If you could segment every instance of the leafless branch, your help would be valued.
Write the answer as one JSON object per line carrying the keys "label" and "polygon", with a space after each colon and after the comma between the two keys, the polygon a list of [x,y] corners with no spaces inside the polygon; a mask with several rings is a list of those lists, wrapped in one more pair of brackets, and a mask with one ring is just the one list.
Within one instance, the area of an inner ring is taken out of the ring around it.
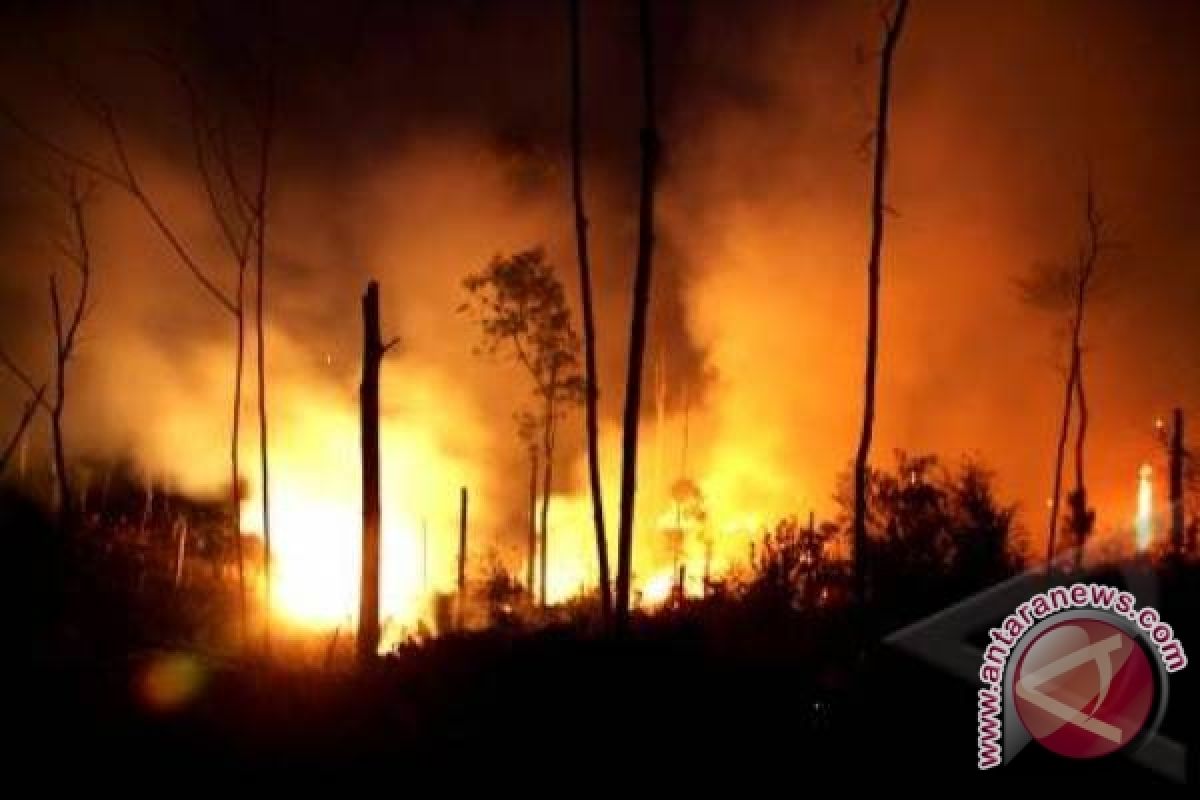
{"label": "leafless branch", "polygon": [[41,385],[36,391],[34,395],[26,405],[15,431],[4,450],[0,455],[0,476],[4,473],[6,466],[22,439],[37,410],[44,402],[45,385]]}
{"label": "leafless branch", "polygon": [[40,386],[36,385],[30,377],[4,350],[0,347],[0,362],[29,392],[32,397],[37,398],[38,406],[49,413],[50,407],[43,397],[44,385]]}

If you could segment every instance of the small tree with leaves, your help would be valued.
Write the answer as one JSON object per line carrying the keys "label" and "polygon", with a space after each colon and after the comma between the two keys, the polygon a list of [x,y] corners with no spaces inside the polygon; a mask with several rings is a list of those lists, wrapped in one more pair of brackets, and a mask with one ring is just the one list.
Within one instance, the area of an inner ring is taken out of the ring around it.
{"label": "small tree with leaves", "polygon": [[[580,341],[573,325],[563,286],[541,247],[505,256],[495,256],[483,270],[469,275],[462,282],[470,298],[459,310],[476,314],[482,333],[482,343],[476,352],[493,356],[503,352],[515,359],[528,376],[538,409],[533,416],[540,443],[542,474],[540,527],[541,562],[539,595],[542,605],[546,603],[548,536],[548,521],[558,423],[570,407],[580,404],[584,395],[584,383],[579,366]],[[528,416],[524,415],[524,436],[528,435]]]}

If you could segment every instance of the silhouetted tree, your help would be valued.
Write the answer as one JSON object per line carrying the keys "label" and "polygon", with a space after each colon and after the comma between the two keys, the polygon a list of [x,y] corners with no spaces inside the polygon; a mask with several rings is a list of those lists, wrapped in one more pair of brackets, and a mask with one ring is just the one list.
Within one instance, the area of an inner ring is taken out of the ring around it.
{"label": "silhouetted tree", "polygon": [[778,521],[773,530],[767,531],[756,548],[750,576],[743,590],[748,601],[760,607],[768,607],[781,610],[815,606],[818,601],[820,587],[827,575],[828,564],[825,552],[836,531],[836,525],[802,526],[795,517],[787,517]]}
{"label": "silhouetted tree", "polygon": [[1075,486],[1068,495],[1068,526],[1074,537],[1077,569],[1082,565],[1083,551],[1094,524],[1094,512],[1088,505],[1085,475],[1085,443],[1089,420],[1083,376],[1083,335],[1086,309],[1100,279],[1100,256],[1117,245],[1109,239],[1105,221],[1098,207],[1089,167],[1084,198],[1085,231],[1074,258],[1064,263],[1037,264],[1031,276],[1018,280],[1018,288],[1025,302],[1035,307],[1064,315],[1068,347],[1068,360],[1062,416],[1057,441],[1047,540],[1046,563],[1049,570],[1056,552],[1063,466],[1073,407],[1079,411],[1074,452],[1075,468]]}
{"label": "silhouetted tree", "polygon": [[0,349],[0,361],[29,391],[31,398],[23,414],[17,433],[5,449],[0,466],[0,473],[38,409],[45,410],[50,420],[51,454],[54,467],[55,491],[60,524],[72,523],[75,497],[72,491],[63,430],[63,419],[66,405],[68,366],[77,346],[79,330],[89,310],[89,297],[92,275],[92,252],[84,209],[92,188],[82,184],[77,175],[67,172],[60,183],[50,183],[66,209],[68,233],[53,240],[56,251],[78,275],[78,287],[74,304],[65,308],[60,294],[57,274],[52,271],[49,279],[51,316],[54,336],[53,391],[51,401],[45,399],[46,384],[36,385],[26,372],[4,351]]}
{"label": "silhouetted tree", "polygon": [[7,464],[22,441],[28,427],[43,401],[45,390],[43,385],[35,391],[32,398],[27,402],[16,427],[6,446],[0,454],[0,478],[4,474]]}
{"label": "silhouetted tree", "polygon": [[267,585],[265,623],[269,640],[270,590],[269,478],[266,457],[265,348],[262,326],[270,152],[274,142],[274,70],[262,69],[266,79],[259,97],[251,98],[255,142],[236,144],[228,119],[211,111],[201,90],[184,68],[172,58],[159,53],[137,51],[136,56],[159,66],[178,83],[189,117],[195,165],[209,204],[213,223],[220,233],[233,267],[234,290],[223,289],[213,265],[205,262],[182,236],[145,183],[127,147],[123,126],[113,104],[72,77],[67,79],[81,111],[104,132],[109,152],[105,159],[74,151],[30,124],[4,105],[0,112],[22,134],[61,161],[123,189],[143,211],[152,227],[163,237],[179,264],[233,323],[235,343],[230,446],[230,518],[238,568],[239,610],[243,640],[246,635],[246,586],[242,545],[239,447],[240,443],[247,311],[245,297],[247,272],[253,258],[258,279],[257,283],[260,443],[265,554],[263,568]]}
{"label": "silhouetted tree", "polygon": [[490,624],[495,626],[508,624],[513,620],[517,609],[526,603],[527,594],[525,589],[493,550],[486,557],[482,578],[477,591],[477,596],[481,604],[487,609]]}
{"label": "silhouetted tree", "polygon": [[537,544],[538,518],[537,509],[538,502],[539,448],[539,433],[541,422],[537,414],[529,411],[522,411],[515,415],[518,431],[518,439],[527,447],[530,461],[526,585],[532,599],[535,594],[538,549]]}
{"label": "silhouetted tree", "polygon": [[585,363],[584,385],[589,479],[597,553],[598,579],[602,618],[606,624],[611,616],[612,601],[599,458],[598,421],[598,383],[595,348],[595,327],[587,233],[588,222],[585,210],[582,162],[582,144],[580,6],[579,0],[569,0],[571,75],[571,170],[577,253],[580,277]]}
{"label": "silhouetted tree", "polygon": [[[934,455],[913,456],[897,450],[892,471],[870,470],[866,487],[868,540],[866,547],[871,559],[875,602],[881,606],[901,604],[910,609],[935,605],[987,587],[1013,574],[1023,562],[1014,527],[1015,506],[1001,504],[994,495],[992,472],[978,462],[967,459],[955,470],[944,468]],[[854,514],[853,476],[845,476],[837,499],[847,520]]]}
{"label": "silhouetted tree", "polygon": [[874,140],[874,163],[872,179],[871,220],[871,239],[867,270],[868,285],[867,305],[866,361],[864,389],[863,422],[854,464],[853,550],[854,554],[855,598],[860,604],[865,601],[867,588],[866,535],[866,520],[867,508],[866,485],[875,414],[875,400],[878,351],[879,289],[886,203],[885,184],[888,149],[888,128],[893,60],[908,9],[908,0],[897,0],[894,13],[886,6],[883,11],[884,35]]}
{"label": "silhouetted tree", "polygon": [[643,117],[641,136],[642,163],[640,179],[639,234],[634,280],[626,390],[622,434],[622,461],[615,619],[617,630],[624,631],[628,625],[632,572],[638,438],[647,319],[650,297],[654,244],[654,204],[660,145],[656,120],[653,17],[650,0],[640,0],[639,11]]}
{"label": "silhouetted tree", "polygon": [[[504,257],[495,257],[483,271],[466,276],[463,284],[475,305],[483,336],[483,351],[491,355],[508,348],[530,377],[534,394],[541,406],[537,416],[541,441],[542,478],[540,599],[543,606],[547,600],[548,519],[551,496],[557,425],[567,407],[582,401],[583,380],[578,371],[579,339],[573,328],[563,286],[540,248]],[[459,310],[471,310],[469,301]]]}
{"label": "silhouetted tree", "polygon": [[62,191],[68,209],[71,232],[65,241],[59,243],[59,252],[78,274],[78,287],[75,302],[70,309],[63,307],[56,273],[50,275],[50,294],[55,345],[55,368],[54,391],[50,412],[53,454],[58,491],[58,504],[60,516],[64,523],[72,521],[75,499],[71,487],[62,424],[66,404],[68,367],[77,345],[79,330],[89,309],[89,293],[92,275],[92,256],[85,214],[88,189],[82,186],[74,175],[69,175]]}
{"label": "silhouetted tree", "polygon": [[374,660],[379,642],[379,612],[381,524],[379,386],[382,361],[387,351],[397,343],[395,339],[385,345],[381,335],[378,282],[370,280],[362,300],[363,340],[362,378],[360,388],[360,419],[362,486],[362,538],[360,604],[357,644],[357,653],[360,663]]}

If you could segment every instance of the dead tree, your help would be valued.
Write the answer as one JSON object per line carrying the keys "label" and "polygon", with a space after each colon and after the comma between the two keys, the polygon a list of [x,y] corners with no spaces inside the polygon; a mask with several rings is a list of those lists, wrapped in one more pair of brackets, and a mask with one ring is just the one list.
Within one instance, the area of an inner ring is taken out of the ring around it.
{"label": "dead tree", "polygon": [[45,387],[44,385],[34,390],[32,398],[27,402],[13,434],[0,456],[0,477],[4,474],[7,464],[22,442],[29,425],[44,401]]}
{"label": "dead tree", "polygon": [[894,55],[908,10],[908,0],[898,0],[894,13],[884,12],[884,42],[882,51],[876,120],[874,135],[871,212],[871,236],[867,272],[867,321],[863,416],[862,427],[854,464],[853,544],[854,558],[854,593],[858,605],[864,604],[867,596],[866,555],[867,528],[867,486],[870,451],[873,435],[878,354],[879,290],[886,206],[885,180],[888,155],[888,128]]}
{"label": "dead tree", "polygon": [[[77,81],[69,81],[79,107],[105,134],[109,154],[101,159],[72,150],[25,121],[7,107],[0,107],[0,115],[33,143],[65,163],[121,188],[136,202],[183,268],[233,324],[235,349],[234,357],[230,449],[230,515],[239,587],[239,619],[243,642],[247,635],[247,598],[241,523],[241,465],[239,460],[244,369],[246,309],[245,296],[247,271],[253,253],[258,273],[260,424],[265,416],[264,349],[261,332],[262,280],[266,256],[266,221],[269,154],[274,140],[273,91],[265,92],[269,101],[256,125],[259,139],[253,149],[258,171],[251,184],[226,122],[210,112],[198,87],[183,68],[162,54],[138,52],[168,73],[178,84],[187,107],[195,165],[208,201],[213,222],[220,234],[232,264],[235,288],[232,292],[222,287],[211,264],[204,263],[187,243],[142,180],[127,148],[123,127],[112,104]],[[265,620],[270,619],[269,487],[264,473],[264,574],[267,585]],[[259,448],[265,465],[266,437],[262,432]]]}
{"label": "dead tree", "polygon": [[84,208],[88,191],[81,186],[75,176],[69,176],[63,193],[69,210],[71,233],[67,242],[61,243],[59,249],[64,258],[78,272],[78,289],[74,306],[68,310],[63,306],[56,274],[50,275],[50,293],[55,346],[55,368],[54,391],[50,412],[53,454],[58,493],[58,511],[63,524],[68,526],[73,519],[75,499],[71,489],[63,431],[63,420],[66,403],[68,367],[77,345],[79,330],[87,314],[92,271],[92,259]]}
{"label": "dead tree", "polygon": [[1066,448],[1074,410],[1078,410],[1074,455],[1075,464],[1074,487],[1068,494],[1068,522],[1076,549],[1076,568],[1081,567],[1084,548],[1094,525],[1094,512],[1088,505],[1085,474],[1085,448],[1089,417],[1083,378],[1083,337],[1088,301],[1093,295],[1100,280],[1100,259],[1104,252],[1117,246],[1108,236],[1106,224],[1098,206],[1089,167],[1084,198],[1085,225],[1084,234],[1074,258],[1067,262],[1037,265],[1031,276],[1018,280],[1017,285],[1025,302],[1032,306],[1066,316],[1065,326],[1068,342],[1068,363],[1065,377],[1062,415],[1057,439],[1048,528],[1046,561],[1047,569],[1051,568],[1057,550],[1063,470],[1066,458]]}
{"label": "dead tree", "polygon": [[1184,494],[1186,453],[1184,446],[1184,429],[1183,410],[1176,408],[1173,413],[1168,455],[1169,471],[1169,491],[1171,518],[1171,549],[1175,555],[1182,556],[1185,552],[1185,513]]}
{"label": "dead tree", "polygon": [[265,301],[268,190],[271,148],[274,132],[274,86],[273,78],[268,82],[264,110],[260,120],[258,180],[252,212],[255,232],[256,304],[255,316],[257,395],[258,405],[262,530],[264,542],[264,572],[267,612],[264,617],[266,646],[270,647],[271,554],[270,482],[266,380]]}
{"label": "dead tree", "polygon": [[640,138],[642,155],[639,210],[639,232],[634,280],[622,439],[622,462],[618,538],[618,560],[616,582],[615,622],[618,632],[623,632],[628,626],[632,572],[638,438],[647,319],[650,299],[654,244],[654,204],[660,144],[657,130],[654,73],[654,42],[651,0],[640,0],[639,11],[643,122]]}
{"label": "dead tree", "polygon": [[598,381],[595,346],[595,326],[587,232],[588,222],[585,210],[582,159],[582,127],[580,15],[580,0],[570,0],[569,7],[571,57],[571,170],[577,253],[580,278],[585,366],[584,382],[588,467],[597,553],[598,583],[603,621],[606,625],[611,617],[612,601],[599,457],[598,412]]}
{"label": "dead tree", "polygon": [[465,605],[467,600],[466,587],[468,512],[468,491],[466,487],[460,487],[459,543],[457,570],[456,628],[462,629],[464,622]]}
{"label": "dead tree", "polygon": [[360,417],[362,496],[362,532],[360,602],[357,641],[357,653],[360,663],[371,662],[377,654],[380,635],[379,614],[380,608],[381,502],[380,455],[380,408],[379,393],[381,365],[384,357],[397,340],[384,344],[381,333],[378,283],[370,280],[362,301],[363,333],[363,354],[360,390]]}
{"label": "dead tree", "polygon": [[380,633],[379,623],[380,550],[381,508],[379,424],[379,377],[384,351],[380,325],[378,282],[370,281],[363,299],[363,356],[360,395],[361,466],[362,474],[362,505],[361,584],[357,644],[359,662],[372,661],[377,653]]}

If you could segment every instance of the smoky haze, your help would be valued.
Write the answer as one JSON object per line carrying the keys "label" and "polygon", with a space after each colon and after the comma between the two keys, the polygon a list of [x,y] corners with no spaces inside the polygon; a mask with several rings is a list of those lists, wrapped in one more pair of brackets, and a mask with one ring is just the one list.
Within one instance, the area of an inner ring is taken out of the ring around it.
{"label": "smoky haze", "polygon": [[[462,277],[495,255],[542,244],[577,297],[566,148],[567,101],[565,4],[463,2],[282,4],[276,20],[246,14],[241,4],[29,4],[6,11],[3,97],[24,119],[61,142],[105,158],[105,141],[63,90],[63,74],[75,74],[117,106],[144,181],[224,287],[234,279],[190,159],[187,111],[168,79],[132,51],[153,46],[176,54],[230,119],[244,112],[246,64],[271,40],[279,63],[280,105],[268,271],[269,400],[282,459],[355,464],[360,294],[369,276],[382,281],[385,332],[402,340],[385,367],[384,406],[410,502],[445,495],[428,513],[445,523],[461,482],[478,492],[484,524],[513,549],[522,541],[525,467],[511,415],[530,398],[514,365],[473,356],[478,331],[457,311]],[[1136,466],[1159,458],[1151,423],[1175,405],[1199,412],[1200,368],[1196,347],[1200,244],[1200,75],[1191,52],[1200,14],[1192,3],[922,3],[915,5],[896,66],[875,461],[890,464],[891,449],[978,455],[997,470],[1004,494],[1022,502],[1025,525],[1042,527],[1065,358],[1054,318],[1022,304],[1012,282],[1039,261],[1071,258],[1081,235],[1085,164],[1091,163],[1102,207],[1126,247],[1110,256],[1111,281],[1092,309],[1085,336],[1092,423],[1088,466],[1103,529],[1132,519]],[[880,21],[875,3],[712,3],[659,3],[665,158],[647,376],[643,502],[684,468],[729,513],[832,512],[836,477],[851,458],[860,416],[869,166],[861,145],[871,129]],[[231,327],[120,189],[102,184],[92,209],[97,306],[87,326],[71,392],[68,431],[77,452],[130,454],[148,471],[206,490],[226,481]],[[637,112],[636,6],[623,3],[585,3],[585,147],[598,317],[605,461],[615,463],[636,225]],[[50,374],[47,274],[58,266],[48,242],[62,216],[41,185],[46,154],[4,127],[0,270],[2,343],[37,375]],[[584,492],[579,413],[568,423],[559,490]],[[3,419],[15,419],[24,395],[7,376],[0,383]]]}

